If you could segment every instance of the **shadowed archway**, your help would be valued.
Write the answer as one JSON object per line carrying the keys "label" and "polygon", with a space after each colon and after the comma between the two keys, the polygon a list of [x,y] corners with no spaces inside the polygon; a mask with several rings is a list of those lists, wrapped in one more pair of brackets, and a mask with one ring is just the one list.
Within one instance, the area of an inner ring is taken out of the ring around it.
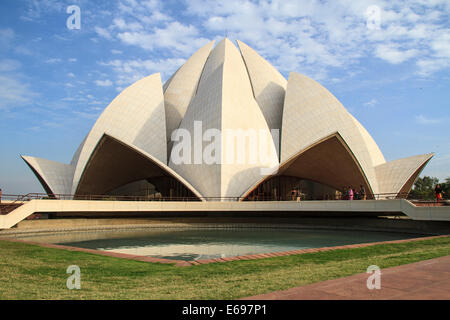
{"label": "shadowed archway", "polygon": [[176,176],[159,164],[135,149],[108,135],[104,135],[100,140],[90,158],[83,173],[76,191],[76,196],[85,195],[104,195],[120,187],[136,181],[152,179],[153,180],[161,177],[175,180],[180,184],[183,191],[182,196],[193,198],[198,198],[190,188],[182,183]]}
{"label": "shadowed archway", "polygon": [[[333,188],[337,190],[341,190],[350,186],[355,189],[359,190],[360,185],[364,186],[368,198],[373,198],[373,191],[359,163],[341,136],[337,132],[315,143],[293,156],[287,161],[281,165],[276,176],[286,176],[295,177],[316,182]],[[243,195],[246,198],[262,184],[274,176],[267,176]]]}

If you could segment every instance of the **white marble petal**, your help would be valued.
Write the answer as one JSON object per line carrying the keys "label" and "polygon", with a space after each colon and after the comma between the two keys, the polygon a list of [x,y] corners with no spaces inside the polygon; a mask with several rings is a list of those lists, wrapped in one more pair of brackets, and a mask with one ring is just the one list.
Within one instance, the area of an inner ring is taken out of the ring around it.
{"label": "white marble petal", "polygon": [[[374,194],[378,193],[378,185],[374,169],[374,165],[378,164],[385,159],[378,154],[378,148],[365,130],[348,112],[337,99],[326,89],[317,82],[303,75],[293,72],[289,76],[283,113],[281,140],[281,163],[285,162],[312,143],[337,131],[350,148],[360,165]],[[373,154],[377,155],[374,159]]]}
{"label": "white marble petal", "polygon": [[[435,154],[424,154],[401,159],[394,160],[375,167],[381,198],[391,197],[400,192],[409,192],[412,185],[426,164]],[[411,185],[407,191],[402,191],[403,188],[409,180]]]}
{"label": "white marble petal", "polygon": [[94,125],[87,137],[80,152],[73,180],[72,193],[75,194],[77,189],[78,184],[84,169],[91,155],[100,139],[105,133],[114,136],[128,144],[137,146],[153,156],[162,162],[167,164],[166,124],[165,119],[164,100],[160,75],[161,74],[157,73],[142,79],[133,84],[120,93],[110,104],[104,111]]}
{"label": "white marble petal", "polygon": [[[201,123],[203,132],[208,129],[216,129],[223,133],[219,144],[221,161],[217,164],[207,164],[201,159],[201,163],[177,164],[171,159],[168,165],[190,182],[201,193],[207,197],[238,197],[252,185],[262,178],[261,168],[278,166],[278,159],[275,146],[270,136],[268,143],[268,154],[263,160],[259,159],[253,163],[249,157],[245,156],[245,160],[240,164],[237,159],[231,163],[228,157],[235,150],[228,146],[227,132],[231,131],[235,133],[239,130],[253,130],[257,132],[262,131],[266,134],[270,135],[269,129],[262,113],[253,95],[251,86],[244,62],[238,50],[228,39],[224,39],[214,48],[209,57],[201,77],[197,93],[191,103],[181,124],[179,129],[186,129],[194,140],[195,122]],[[191,160],[195,161],[195,149],[194,146],[191,150]],[[203,149],[210,143],[202,142]]]}
{"label": "white marble petal", "polygon": [[57,195],[67,195],[71,194],[72,181],[75,168],[73,165],[61,163],[45,159],[27,156],[22,156],[23,159],[30,167],[37,176],[47,193]]}
{"label": "white marble petal", "polygon": [[189,58],[165,84],[164,92],[164,96],[166,116],[166,121],[167,139],[169,143],[173,130],[177,129],[184,116],[189,104],[194,96],[197,89],[198,83],[207,59],[214,45],[214,41],[211,41],[200,49]]}
{"label": "white marble petal", "polygon": [[[254,96],[260,107],[270,129],[276,129],[281,130],[283,108],[285,95],[285,91],[287,86],[287,81],[270,63],[263,58],[253,49],[244,43],[238,40],[238,44],[248,72],[253,90]],[[279,141],[277,140],[273,142],[278,146],[277,153],[279,153]]]}

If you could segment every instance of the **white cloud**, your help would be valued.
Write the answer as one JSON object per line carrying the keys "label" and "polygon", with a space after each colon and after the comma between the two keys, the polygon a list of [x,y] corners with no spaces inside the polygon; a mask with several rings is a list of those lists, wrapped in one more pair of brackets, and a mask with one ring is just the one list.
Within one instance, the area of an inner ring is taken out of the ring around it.
{"label": "white cloud", "polygon": [[28,6],[24,12],[19,18],[26,21],[32,21],[39,20],[42,16],[44,14],[51,12],[63,12],[65,13],[64,9],[65,9],[67,5],[64,1],[56,0],[31,0],[27,2]]}
{"label": "white cloud", "polygon": [[0,29],[0,44],[2,47],[6,47],[9,46],[10,42],[14,39],[15,35],[14,31],[10,28],[5,28],[7,29]]}
{"label": "white cloud", "polygon": [[364,103],[363,105],[367,107],[373,107],[378,104],[378,101],[376,99],[372,99],[369,101]]}
{"label": "white cloud", "polygon": [[420,124],[427,125],[438,124],[442,122],[442,119],[436,119],[428,118],[423,115],[419,115],[415,117],[416,121]]}
{"label": "white cloud", "polygon": [[99,116],[99,112],[97,111],[90,111],[92,112],[86,111],[73,111],[73,115],[74,114],[80,117],[87,119],[97,119]]}
{"label": "white cloud", "polygon": [[11,59],[1,59],[0,62],[0,72],[7,72],[16,70],[20,68],[21,64],[19,61]]}
{"label": "white cloud", "polygon": [[59,58],[51,58],[46,60],[43,62],[50,64],[60,63],[63,60]]}
{"label": "white cloud", "polygon": [[[285,75],[292,71],[302,72],[319,80],[328,78],[328,73],[334,68],[348,71],[357,69],[361,70],[360,61],[364,58],[377,57],[390,64],[412,63],[411,75],[418,73],[426,77],[439,69],[433,65],[448,68],[441,62],[434,62],[449,56],[449,42],[445,35],[449,33],[445,24],[450,8],[449,2],[438,0],[428,1],[410,0],[400,5],[387,0],[333,1],[282,0],[267,1],[234,0],[220,1],[192,0],[184,2],[183,16],[173,16],[173,11],[165,1],[153,1],[119,0],[118,8],[108,20],[110,24],[97,27],[95,31],[110,41],[118,40],[125,44],[160,53],[159,49],[167,52],[166,58],[186,58],[209,40],[223,38],[227,33],[229,38],[242,40],[255,49]],[[380,30],[370,30],[367,26],[366,9],[373,5],[380,7]]]}
{"label": "white cloud", "polygon": [[[282,71],[286,73],[292,70],[326,76],[327,71],[332,67],[348,68],[355,65],[363,57],[376,56],[391,64],[397,64],[429,55],[431,50],[437,50],[441,53],[446,52],[449,41],[442,40],[442,34],[447,28],[441,22],[448,20],[449,4],[444,1],[408,1],[399,5],[393,2],[383,0],[339,1],[306,1],[300,0],[292,1],[280,0],[255,2],[251,1],[231,0],[224,2],[212,2],[200,0],[190,0],[187,12],[194,17],[199,16],[203,18],[203,24],[206,29],[217,34],[228,32],[231,36],[247,42]],[[380,8],[381,27],[378,31],[368,29],[365,13],[367,8],[373,4]]]}
{"label": "white cloud", "polygon": [[143,25],[139,22],[132,22],[128,23],[122,18],[117,18],[113,20],[113,26],[111,27],[116,27],[117,29],[122,30],[136,31],[141,30],[143,29]]}
{"label": "white cloud", "polygon": [[106,29],[104,28],[99,27],[95,27],[95,32],[100,36],[107,39],[112,39],[111,33]]}
{"label": "white cloud", "polygon": [[450,61],[447,59],[424,59],[416,61],[416,64],[419,68],[416,73],[421,76],[427,77],[431,75],[436,72],[444,70],[450,67]]}
{"label": "white cloud", "polygon": [[169,59],[153,60],[150,59],[146,60],[137,59],[133,60],[121,60],[117,59],[100,63],[102,65],[112,67],[116,77],[115,83],[118,85],[118,91],[138,80],[149,75],[156,73],[160,73],[163,81],[167,80],[185,61],[185,59],[179,58],[167,58]]}
{"label": "white cloud", "polygon": [[419,54],[419,51],[414,49],[402,50],[398,49],[394,46],[390,45],[386,45],[382,44],[384,45],[379,45],[376,49],[375,55],[380,58],[390,63],[394,64],[398,64],[406,61]]}
{"label": "white cloud", "polygon": [[147,50],[153,50],[161,48],[176,50],[183,52],[191,52],[208,42],[208,39],[199,37],[199,31],[192,25],[185,25],[175,21],[168,24],[161,28],[156,28],[149,32],[145,31],[134,31],[132,30],[118,33],[117,36],[123,43],[140,47]]}
{"label": "white cloud", "polygon": [[31,103],[32,99],[37,96],[35,93],[30,90],[28,85],[21,80],[19,76],[15,75],[0,75],[0,109],[10,109],[21,106]]}
{"label": "white cloud", "polygon": [[30,89],[28,83],[24,80],[25,78],[20,72],[21,64],[19,61],[11,59],[0,59],[0,110],[7,110],[26,105],[32,103],[33,99],[37,97],[38,95]]}
{"label": "white cloud", "polygon": [[434,52],[432,53],[436,56],[440,58],[445,58],[450,59],[450,29],[447,29],[445,33],[441,34],[440,38],[434,39],[431,43],[431,47]]}
{"label": "white cloud", "polygon": [[97,86],[106,87],[108,87],[112,85],[113,84],[111,80],[107,79],[108,80],[96,80],[95,82]]}

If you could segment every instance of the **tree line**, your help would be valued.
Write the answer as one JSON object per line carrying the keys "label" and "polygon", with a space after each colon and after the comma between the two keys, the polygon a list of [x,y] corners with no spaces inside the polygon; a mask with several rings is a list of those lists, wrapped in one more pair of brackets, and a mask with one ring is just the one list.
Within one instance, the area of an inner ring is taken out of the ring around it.
{"label": "tree line", "polygon": [[408,199],[432,200],[436,199],[434,190],[436,185],[439,184],[444,193],[443,195],[443,199],[450,199],[449,194],[450,196],[450,177],[446,178],[444,182],[440,182],[438,178],[434,177],[425,176],[422,178],[418,178],[414,184],[413,188],[409,194]]}

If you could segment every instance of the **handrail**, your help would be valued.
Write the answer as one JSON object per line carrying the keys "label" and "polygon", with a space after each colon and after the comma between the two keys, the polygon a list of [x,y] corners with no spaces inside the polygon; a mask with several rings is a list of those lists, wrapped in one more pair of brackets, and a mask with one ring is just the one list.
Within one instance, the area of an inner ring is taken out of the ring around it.
{"label": "handrail", "polygon": [[[17,199],[12,202],[5,203],[1,203],[0,201],[0,215],[6,214],[10,212],[12,210],[8,210],[13,207],[14,207],[13,210],[15,209],[18,203],[17,202],[22,200],[19,200],[20,197],[17,198]],[[25,197],[27,195],[25,195],[21,197]],[[3,195],[2,196],[3,198]]]}
{"label": "handrail", "polygon": [[[275,198],[271,196],[257,196],[253,198],[247,197],[162,197],[164,196],[159,197],[122,195],[85,195],[61,194],[54,194],[50,195],[43,193],[30,193],[23,195],[3,194],[2,199],[14,199],[13,202],[6,203],[6,205],[14,205],[19,202],[29,201],[35,199],[45,199],[72,200],[115,201],[203,201],[201,200],[208,201],[296,201],[296,198],[280,198],[282,197]],[[406,199],[409,193],[378,193],[366,198],[368,200],[397,199]],[[301,201],[309,201],[332,200],[336,201],[340,200],[344,201],[348,201],[347,199],[343,199],[301,199]],[[419,201],[412,199],[407,199],[411,201]],[[358,201],[361,199],[354,199],[354,201]]]}

